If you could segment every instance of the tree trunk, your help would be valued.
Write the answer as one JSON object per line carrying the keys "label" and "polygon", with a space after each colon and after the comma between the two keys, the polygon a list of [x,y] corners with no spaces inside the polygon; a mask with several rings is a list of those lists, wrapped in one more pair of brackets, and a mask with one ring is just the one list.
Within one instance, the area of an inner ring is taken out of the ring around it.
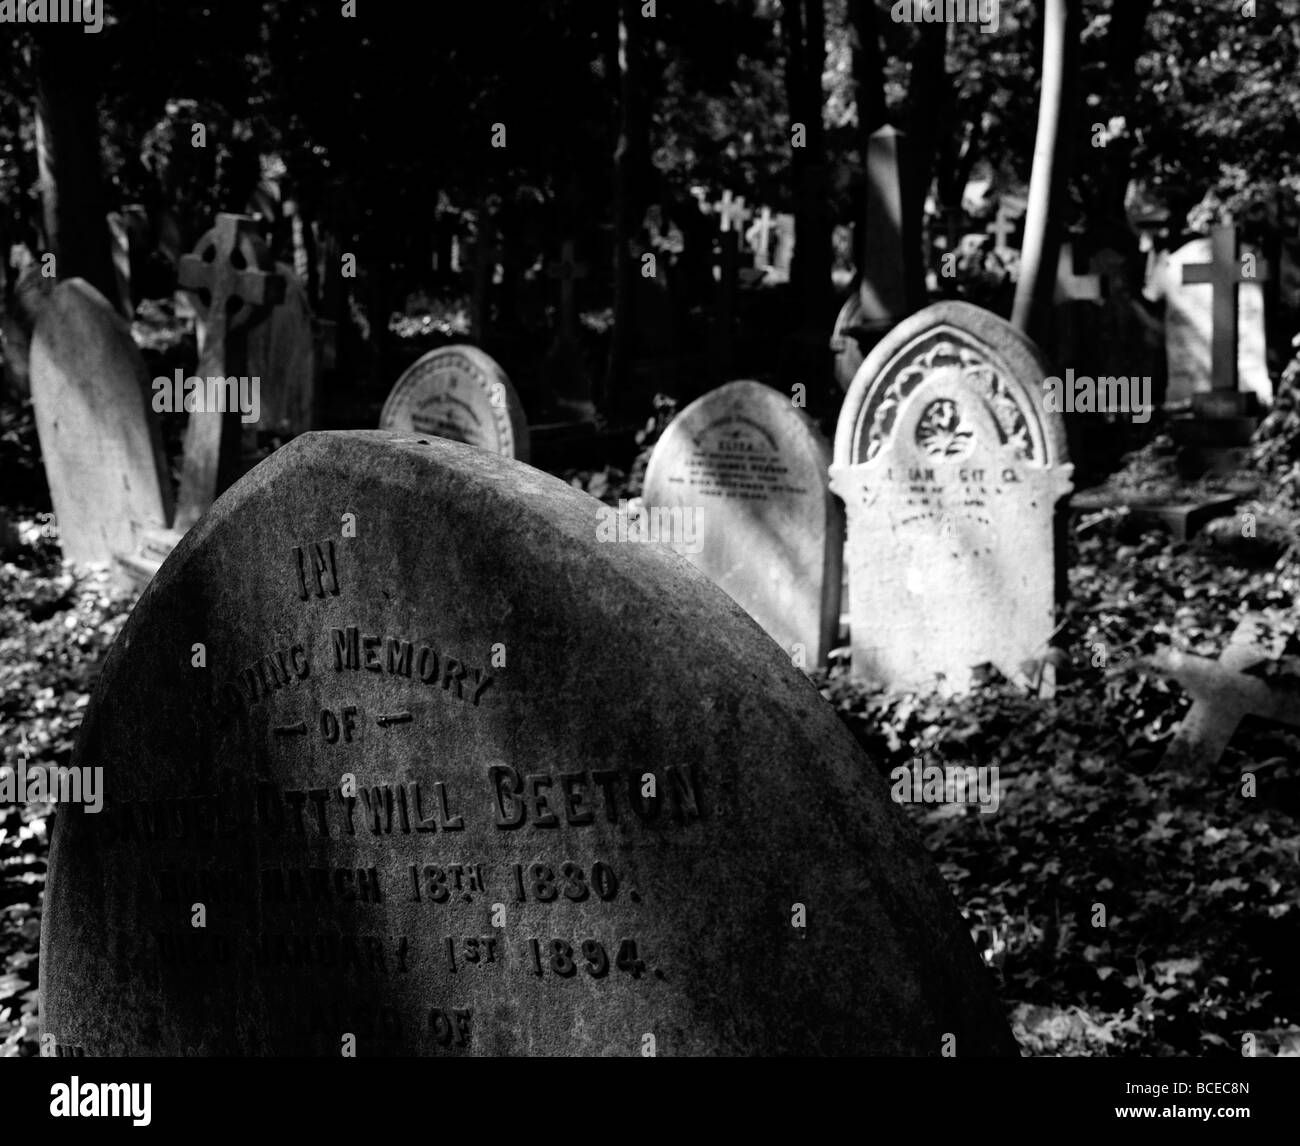
{"label": "tree trunk", "polygon": [[796,223],[796,242],[791,271],[791,282],[803,329],[807,331],[832,324],[830,220],[824,142],[822,77],[825,61],[825,21],[822,0],[785,0],[783,22],[787,50],[786,87],[793,136],[795,124],[804,126],[803,146],[793,146],[791,165]]}
{"label": "tree trunk", "polygon": [[1105,46],[1105,73],[1110,85],[1109,99],[1104,105],[1106,119],[1119,115],[1125,116],[1131,128],[1125,137],[1110,142],[1096,157],[1100,164],[1099,207],[1100,221],[1108,225],[1108,230],[1125,233],[1128,229],[1124,198],[1132,175],[1132,124],[1137,85],[1136,66],[1146,22],[1154,0],[1126,0],[1114,6]]}
{"label": "tree trunk", "polygon": [[856,88],[859,139],[865,157],[867,141],[872,134],[887,122],[887,105],[884,92],[884,59],[880,44],[878,16],[875,0],[849,0],[848,14],[853,40],[853,71]]}
{"label": "tree trunk", "polygon": [[1046,0],[1039,117],[1020,271],[1011,322],[1041,344],[1049,333],[1053,290],[1055,283],[1060,237],[1059,221],[1068,187],[1073,101],[1076,85],[1080,16],[1079,0]]}
{"label": "tree trunk", "polygon": [[106,203],[100,171],[97,108],[99,55],[80,27],[45,26],[38,35],[36,117],[38,157],[45,229],[49,247],[56,257],[57,279],[83,278],[115,305],[120,305],[113,264]]}
{"label": "tree trunk", "polygon": [[644,214],[646,196],[652,170],[649,148],[649,121],[645,87],[642,37],[643,24],[639,0],[619,0],[616,72],[619,78],[619,127],[614,157],[613,325],[603,394],[597,395],[598,406],[608,410],[626,376],[635,321],[636,275],[640,272],[631,245],[639,230]]}
{"label": "tree trunk", "polygon": [[[922,24],[911,63],[908,99],[910,114],[907,130],[909,138],[910,179],[914,193],[904,204],[904,233],[919,236],[924,232],[924,207],[934,175],[942,128],[956,122],[953,86],[946,69],[948,25],[941,22]],[[963,179],[957,189],[957,204],[945,201],[944,206],[959,205],[961,192],[966,184]],[[918,251],[917,258],[923,260],[923,253]]]}

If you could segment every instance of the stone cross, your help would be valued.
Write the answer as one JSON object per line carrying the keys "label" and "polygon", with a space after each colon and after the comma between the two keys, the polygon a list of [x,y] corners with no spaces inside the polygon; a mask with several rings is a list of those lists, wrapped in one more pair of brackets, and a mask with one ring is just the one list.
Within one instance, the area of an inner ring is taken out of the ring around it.
{"label": "stone cross", "polygon": [[[246,333],[255,311],[284,301],[285,283],[282,276],[259,269],[266,253],[252,217],[219,213],[215,226],[200,239],[193,252],[179,260],[179,286],[197,299],[204,329],[197,373],[202,380],[243,375],[247,360]],[[240,412],[237,408],[225,411],[201,409],[191,412],[185,436],[183,467],[175,526],[181,532],[193,525],[237,475],[241,434]]]}
{"label": "stone cross", "polygon": [[774,217],[774,231],[777,237],[777,244],[773,262],[774,269],[788,276],[791,268],[795,244],[795,215],[782,212]]}
{"label": "stone cross", "polygon": [[1074,271],[1074,253],[1072,244],[1065,242],[1060,247],[1057,279],[1054,300],[1058,304],[1076,302],[1101,302],[1101,277],[1096,274],[1076,275]]}
{"label": "stone cross", "polygon": [[752,217],[753,211],[745,206],[745,200],[743,196],[734,198],[731,190],[724,190],[721,199],[713,205],[716,212],[721,218],[720,230],[725,234],[734,229],[738,234],[742,231],[744,223]]}
{"label": "stone cross", "polygon": [[986,229],[986,233],[992,234],[995,240],[994,247],[995,253],[1002,255],[1013,251],[1008,241],[1017,228],[1014,221],[1004,206],[999,206],[995,220]]}
{"label": "stone cross", "polygon": [[1252,274],[1247,274],[1243,258],[1238,258],[1238,243],[1235,227],[1230,223],[1215,228],[1212,234],[1212,254],[1210,263],[1183,267],[1183,281],[1184,285],[1211,284],[1213,288],[1213,330],[1211,346],[1211,385],[1215,391],[1237,392],[1238,334],[1237,287],[1244,283],[1268,281],[1270,276],[1267,263],[1258,259]]}
{"label": "stone cross", "polygon": [[770,251],[771,236],[774,232],[774,218],[769,208],[765,206],[756,214],[754,222],[745,233],[744,238],[753,253],[755,269],[764,270],[771,266]]}
{"label": "stone cross", "polygon": [[1285,689],[1245,671],[1268,660],[1270,655],[1262,645],[1262,630],[1268,625],[1265,618],[1257,614],[1245,615],[1218,661],[1169,650],[1155,656],[1151,663],[1175,678],[1192,695],[1193,703],[1166,752],[1163,764],[1196,771],[1212,767],[1221,757],[1243,717],[1256,716],[1294,727],[1300,727],[1300,688]]}
{"label": "stone cross", "polygon": [[572,339],[576,337],[577,321],[575,299],[575,281],[587,277],[587,266],[575,260],[575,245],[573,239],[565,239],[562,244],[560,261],[549,264],[547,271],[548,277],[561,283],[561,335],[565,338]]}

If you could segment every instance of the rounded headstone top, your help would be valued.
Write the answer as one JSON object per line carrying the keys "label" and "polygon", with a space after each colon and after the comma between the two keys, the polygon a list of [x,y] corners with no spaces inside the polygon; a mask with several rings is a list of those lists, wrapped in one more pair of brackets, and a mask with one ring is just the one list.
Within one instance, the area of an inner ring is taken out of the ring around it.
{"label": "rounded headstone top", "polygon": [[379,429],[423,433],[475,446],[501,455],[525,461],[529,460],[529,439],[526,419],[517,393],[502,367],[487,353],[471,345],[455,345],[431,350],[408,368],[395,385],[381,411]]}
{"label": "rounded headstone top", "polygon": [[850,384],[839,416],[834,445],[834,461],[836,468],[870,461],[891,429],[898,409],[917,385],[941,371],[960,378],[986,405],[1005,441],[1019,443],[1028,464],[1047,468],[1068,463],[1065,429],[1061,414],[1045,409],[1042,382],[1053,373],[1042,353],[1030,339],[996,314],[966,302],[946,301],[928,307],[898,324],[869,352]]}

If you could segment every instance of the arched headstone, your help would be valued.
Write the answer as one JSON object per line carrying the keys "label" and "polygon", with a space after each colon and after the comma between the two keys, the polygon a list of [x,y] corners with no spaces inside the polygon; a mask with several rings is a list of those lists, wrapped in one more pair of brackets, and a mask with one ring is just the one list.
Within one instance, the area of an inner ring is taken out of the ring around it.
{"label": "arched headstone", "polygon": [[801,668],[824,667],[838,631],[843,543],[843,511],[828,487],[829,446],[807,414],[793,406],[790,397],[755,381],[735,381],[699,398],[676,417],[656,446],[647,469],[643,502],[652,525],[660,513],[671,526],[679,522],[689,536],[665,538],[741,605]]}
{"label": "arched headstone", "polygon": [[466,344],[435,349],[422,357],[401,376],[384,405],[379,422],[380,429],[429,434],[474,446],[526,462],[529,457],[529,438],[526,419],[516,391],[502,368],[484,351]]}
{"label": "arched headstone", "polygon": [[717,587],[665,547],[599,541],[606,506],[537,469],[438,438],[370,431],[303,434],[270,457],[225,495],[170,555],[110,653],[85,716],[72,767],[103,769],[103,807],[61,806],[52,838],[41,947],[42,1032],[88,1055],[337,1056],[349,1034],[359,1055],[907,1054],[1014,1055],[1015,1043],[950,893],[872,765],[817,690]]}
{"label": "arched headstone", "polygon": [[896,327],[868,355],[846,395],[837,428],[830,486],[846,501],[851,639],[854,676],[898,689],[929,688],[966,689],[977,666],[989,663],[1014,680],[1046,652],[1056,626],[1062,555],[1057,544],[1057,503],[1072,489],[1061,415],[1045,410],[1043,382],[1051,373],[1032,343],[1000,318],[968,303],[946,302],[929,307]]}
{"label": "arched headstone", "polygon": [[145,532],[168,526],[172,509],[172,493],[157,420],[152,417],[150,383],[145,363],[125,321],[96,289],[82,279],[70,279],[57,286],[36,323],[31,352],[32,400],[47,479],[64,556],[74,562],[112,563],[115,555],[133,552]]}

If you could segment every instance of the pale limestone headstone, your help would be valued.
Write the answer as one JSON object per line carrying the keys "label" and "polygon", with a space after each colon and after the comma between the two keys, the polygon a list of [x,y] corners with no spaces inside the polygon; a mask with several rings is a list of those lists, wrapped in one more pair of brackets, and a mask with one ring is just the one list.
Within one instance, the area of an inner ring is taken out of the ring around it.
{"label": "pale limestone headstone", "polygon": [[684,529],[687,536],[664,538],[738,602],[799,666],[810,669],[824,665],[838,631],[844,514],[828,487],[829,446],[809,417],[781,393],[755,381],[735,381],[709,393],[685,409],[669,426],[649,459],[643,500],[645,513]]}
{"label": "pale limestone headstone", "polygon": [[65,559],[81,563],[111,563],[115,554],[133,551],[144,532],[170,524],[172,497],[158,423],[152,416],[147,368],[124,320],[97,290],[81,279],[70,279],[56,287],[36,324],[31,351],[32,400],[51,497]]}
{"label": "pale limestone headstone", "polygon": [[466,344],[435,349],[422,357],[402,375],[382,407],[379,429],[423,433],[472,445],[526,462],[530,453],[527,423],[516,391],[499,364],[483,351]]}
{"label": "pale limestone headstone", "polygon": [[894,689],[965,690],[977,665],[992,664],[1011,680],[1033,679],[1033,666],[1047,654],[1056,625],[1060,560],[1056,539],[1057,504],[1072,488],[1062,418],[1044,410],[1042,380],[1052,374],[1031,342],[1000,318],[968,303],[947,302],[929,307],[896,327],[868,355],[847,393],[837,429],[830,486],[845,500],[848,519],[847,553],[853,674]]}
{"label": "pale limestone headstone", "polygon": [[[1212,239],[1198,238],[1159,259],[1145,294],[1153,301],[1166,300],[1165,322],[1168,377],[1167,405],[1187,404],[1195,394],[1212,391],[1213,286],[1209,283],[1184,284],[1184,267],[1211,263]],[[1268,373],[1264,319],[1264,296],[1261,284],[1246,282],[1237,287],[1238,339],[1237,390],[1255,393],[1266,406],[1272,403],[1272,384]]]}

